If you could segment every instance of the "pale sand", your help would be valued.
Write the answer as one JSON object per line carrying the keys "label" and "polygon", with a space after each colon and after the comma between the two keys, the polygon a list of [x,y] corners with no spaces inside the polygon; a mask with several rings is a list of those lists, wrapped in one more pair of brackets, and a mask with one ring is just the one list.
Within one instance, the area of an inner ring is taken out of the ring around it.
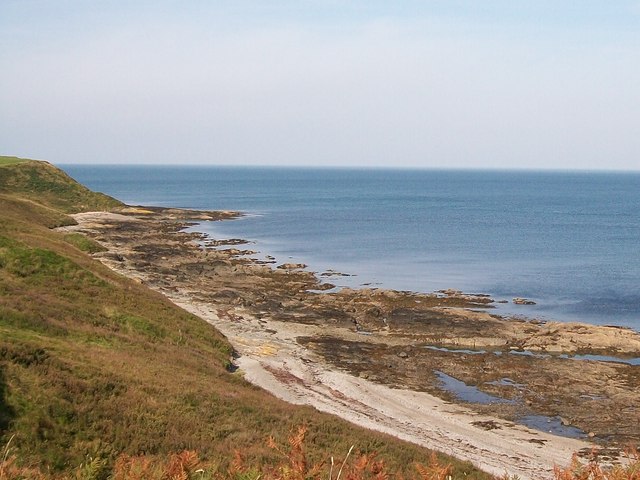
{"label": "pale sand", "polygon": [[[387,387],[336,370],[296,341],[296,337],[321,335],[325,327],[273,321],[268,319],[255,319],[239,308],[232,312],[218,312],[216,306],[197,300],[197,292],[159,290],[179,306],[211,323],[227,337],[240,356],[236,362],[247,380],[288,402],[311,405],[319,410],[334,414],[360,426],[390,434],[402,439],[467,460],[489,473],[516,475],[523,479],[538,479],[553,478],[553,464],[565,466],[569,463],[573,453],[593,446],[587,442],[560,437],[530,429],[499,419],[477,414],[462,406],[446,402],[429,394]],[[102,258],[103,262],[113,269],[130,277],[146,281],[144,273],[133,271],[121,264]],[[479,421],[494,421],[500,429],[487,431],[471,423]],[[75,216],[84,228],[90,227],[94,216],[87,214]],[[342,328],[339,336],[363,339],[356,333]],[[100,223],[110,216],[114,220],[125,220],[121,215],[103,214]],[[381,337],[373,340],[386,341]]]}
{"label": "pale sand", "polygon": [[[328,366],[318,357],[296,342],[296,337],[322,334],[322,327],[254,319],[238,310],[231,319],[226,319],[217,314],[214,307],[195,301],[184,294],[168,295],[175,303],[209,322],[226,335],[241,356],[237,361],[246,379],[288,402],[313,406],[319,410],[334,414],[358,425],[390,434],[402,439],[470,461],[485,471],[498,475],[508,473],[524,479],[552,478],[553,465],[568,465],[573,453],[592,446],[586,442],[547,434],[499,419],[477,414],[461,406],[449,403],[426,393],[391,388],[356,377]],[[501,429],[487,431],[471,424],[478,421],[495,421]],[[345,329],[342,333],[346,336],[359,336]]]}

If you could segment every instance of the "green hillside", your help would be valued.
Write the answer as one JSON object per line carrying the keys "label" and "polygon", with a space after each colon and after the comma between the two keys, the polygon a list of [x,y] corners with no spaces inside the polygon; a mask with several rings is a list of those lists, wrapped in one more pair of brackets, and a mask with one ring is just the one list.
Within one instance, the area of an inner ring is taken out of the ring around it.
{"label": "green hillside", "polygon": [[12,195],[21,199],[30,200],[66,213],[76,213],[81,211],[106,210],[122,205],[120,202],[106,195],[93,192],[74,180],[65,173],[47,162],[0,156],[0,194],[7,195]]}
{"label": "green hillside", "polygon": [[[105,195],[93,193],[47,162],[19,161],[0,157],[0,394],[0,458],[7,443],[18,464],[37,467],[48,476],[69,476],[84,462],[98,459],[99,471],[93,478],[108,478],[116,458],[123,453],[163,457],[186,449],[197,451],[202,459],[219,463],[223,469],[233,457],[232,451],[241,451],[247,461],[262,465],[277,461],[279,454],[264,443],[271,434],[281,443],[298,425],[308,425],[307,444],[310,462],[344,455],[353,443],[362,452],[377,451],[393,471],[408,471],[414,461],[428,461],[428,452],[384,435],[372,433],[310,408],[292,406],[278,400],[228,370],[232,349],[226,339],[207,323],[181,309],[140,284],[114,273],[84,252],[101,248],[90,240],[54,231],[50,227],[72,221],[65,213],[118,207],[122,204]],[[454,478],[488,478],[467,464],[457,463]]]}
{"label": "green hillside", "polygon": [[27,159],[23,159],[18,157],[8,156],[0,156],[0,166],[7,165],[9,165],[23,162],[28,161]]}

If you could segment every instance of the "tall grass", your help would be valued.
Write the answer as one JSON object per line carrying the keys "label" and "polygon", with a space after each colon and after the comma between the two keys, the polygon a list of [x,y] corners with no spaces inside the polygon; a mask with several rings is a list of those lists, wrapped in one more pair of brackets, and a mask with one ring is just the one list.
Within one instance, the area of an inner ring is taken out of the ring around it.
{"label": "tall grass", "polygon": [[[375,453],[351,455],[354,447],[350,448],[343,459],[331,458],[321,462],[309,462],[305,448],[306,427],[300,427],[288,438],[288,446],[280,446],[271,436],[266,444],[280,456],[276,463],[247,463],[239,451],[235,451],[233,457],[226,468],[221,468],[220,464],[202,461],[196,451],[187,450],[169,455],[163,458],[144,455],[135,456],[123,454],[118,457],[112,469],[106,469],[107,463],[101,459],[89,458],[66,477],[59,476],[58,478],[93,480],[103,479],[120,480],[312,480],[385,480],[394,475],[387,467],[384,461],[377,458]],[[0,461],[0,480],[10,480],[25,479],[44,480],[50,477],[37,468],[18,466],[16,457],[11,451],[9,442]],[[450,480],[451,465],[441,463],[434,453],[426,464],[415,463],[414,475],[406,480]]]}
{"label": "tall grass", "polygon": [[[413,463],[413,472],[405,475],[389,468],[383,460],[377,458],[376,453],[357,453],[352,456],[353,445],[342,459],[331,457],[320,462],[309,462],[305,448],[306,427],[301,426],[289,437],[287,446],[281,446],[271,436],[265,443],[280,456],[276,463],[247,463],[239,451],[235,451],[226,468],[217,463],[202,461],[197,451],[187,450],[164,457],[121,454],[110,469],[107,462],[99,458],[89,458],[66,476],[52,477],[42,472],[39,468],[18,466],[16,457],[11,450],[9,441],[0,460],[0,480],[46,480],[51,478],[85,480],[107,479],[112,480],[387,480],[391,478],[402,480],[451,480],[452,464],[443,463],[434,453],[426,463]],[[553,480],[640,480],[640,457],[636,449],[627,452],[628,464],[605,468],[594,459],[582,464],[575,455],[569,468],[554,468]],[[512,477],[504,476],[502,480]]]}

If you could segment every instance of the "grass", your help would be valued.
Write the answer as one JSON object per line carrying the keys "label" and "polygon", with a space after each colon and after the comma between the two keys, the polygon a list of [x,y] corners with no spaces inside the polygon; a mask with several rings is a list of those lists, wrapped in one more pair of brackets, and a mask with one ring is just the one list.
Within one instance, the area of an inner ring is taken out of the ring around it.
{"label": "grass", "polygon": [[[167,479],[202,480],[386,480],[393,476],[405,480],[448,480],[452,478],[452,466],[432,454],[426,462],[412,463],[410,472],[405,475],[398,475],[374,452],[365,454],[354,452],[354,444],[340,457],[330,457],[321,462],[313,463],[309,461],[305,445],[306,427],[302,426],[288,437],[288,446],[282,446],[270,436],[266,443],[278,456],[276,463],[247,463],[240,451],[236,450],[231,461],[223,468],[219,463],[202,461],[197,451],[187,450],[162,457],[145,455],[120,455],[111,468],[103,459],[88,456],[67,478],[94,480],[106,478],[114,480],[163,480]],[[605,468],[595,460],[584,463],[574,458],[572,464],[565,468],[555,467],[554,480],[640,480],[640,457],[637,451],[628,451],[627,456],[628,464]],[[17,466],[16,456],[11,454],[10,441],[0,459],[0,480],[19,479],[43,480],[49,478],[38,468]],[[515,480],[505,474],[500,480]]]}
{"label": "grass", "polygon": [[[324,463],[334,452],[346,452],[355,438],[361,455],[377,454],[393,472],[410,472],[414,463],[427,461],[430,451],[352,425],[311,408],[288,405],[246,382],[239,374],[228,371],[232,348],[225,338],[209,324],[179,308],[144,286],[115,273],[87,255],[100,246],[79,236],[52,231],[50,227],[72,222],[66,213],[121,204],[87,190],[45,162],[24,162],[0,168],[0,446],[11,442],[11,455],[6,455],[1,478],[90,478],[77,468],[94,469],[100,479],[114,473],[123,458],[160,463],[180,451],[197,452],[202,465],[216,465],[219,472],[227,472],[234,464],[229,452],[242,451],[246,464],[269,470],[279,465],[280,453],[264,444],[268,436],[283,440],[295,426],[305,424],[306,458],[310,465]],[[452,478],[486,479],[490,477],[467,463],[440,456],[440,462],[451,465]]]}
{"label": "grass", "polygon": [[12,225],[6,224],[0,224],[0,229],[6,231],[13,226],[21,223],[24,228],[13,228],[14,234],[20,230],[25,231],[29,231],[28,225],[36,225],[51,228],[68,225],[72,225],[77,224],[73,218],[58,210],[53,209],[33,201],[5,194],[0,189],[0,212],[2,212],[3,220],[11,222]]}
{"label": "grass", "polygon": [[82,251],[91,254],[102,252],[108,250],[97,242],[81,234],[77,233],[70,233],[63,236],[64,240]]}
{"label": "grass", "polygon": [[65,173],[48,163],[22,159],[10,160],[14,157],[0,157],[6,159],[1,165],[0,172],[0,194],[16,196],[23,200],[30,200],[57,210],[63,213],[76,213],[81,211],[98,210],[106,210],[122,206],[120,202],[104,194],[93,192],[74,180]]}
{"label": "grass", "polygon": [[24,162],[29,160],[11,156],[0,156],[0,167],[6,165],[12,165],[18,163]]}
{"label": "grass", "polygon": [[[237,449],[225,468],[217,463],[203,462],[197,452],[187,450],[163,457],[120,455],[111,469],[100,458],[89,458],[76,468],[71,478],[94,479],[107,477],[116,480],[144,479],[149,480],[180,479],[255,480],[259,479],[270,480],[341,480],[385,480],[390,474],[384,461],[378,458],[376,453],[356,454],[352,445],[343,458],[335,459],[331,457],[321,462],[313,463],[309,461],[304,443],[307,429],[302,426],[289,436],[287,447],[282,447],[270,436],[265,443],[278,456],[278,460],[272,464],[247,463]],[[436,480],[444,480],[450,478],[452,466],[441,462],[433,453],[426,463],[415,463],[409,479]],[[10,455],[9,446],[5,450],[4,460],[0,459],[0,480],[7,478],[46,478],[39,469],[17,467],[15,455]]]}

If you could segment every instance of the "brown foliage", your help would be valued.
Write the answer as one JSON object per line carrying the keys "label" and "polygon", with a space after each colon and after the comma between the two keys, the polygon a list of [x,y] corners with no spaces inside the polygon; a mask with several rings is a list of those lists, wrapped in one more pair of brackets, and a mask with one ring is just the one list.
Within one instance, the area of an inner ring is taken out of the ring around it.
{"label": "brown foliage", "polygon": [[23,467],[17,465],[17,460],[16,456],[12,454],[10,446],[13,439],[13,436],[8,442],[1,454],[0,459],[0,480],[12,480],[16,479],[27,480],[44,480],[45,476],[37,468]]}
{"label": "brown foliage", "polygon": [[554,467],[555,480],[640,480],[640,454],[636,448],[630,448],[626,453],[628,461],[626,465],[616,465],[607,469],[599,463],[596,456],[586,464],[582,464],[574,454],[570,467],[564,468]]}
{"label": "brown foliage", "polygon": [[445,480],[450,477],[452,469],[451,463],[444,465],[438,461],[436,454],[432,452],[430,461],[428,465],[418,464],[415,466],[420,476],[421,480]]}
{"label": "brown foliage", "polygon": [[309,478],[315,478],[321,470],[322,464],[315,464],[309,469],[304,444],[307,431],[307,426],[299,426],[297,430],[288,437],[289,448],[287,453],[279,446],[272,436],[267,439],[267,446],[279,453],[283,459],[281,463],[262,472],[261,478],[265,478],[268,480],[303,480]]}
{"label": "brown foliage", "polygon": [[[268,446],[281,454],[284,462],[268,470],[261,470],[261,479],[270,480],[287,480],[324,479],[328,476],[329,480],[387,480],[392,474],[382,460],[378,459],[376,452],[359,454],[350,463],[349,460],[354,447],[350,448],[342,461],[336,461],[332,456],[328,468],[325,463],[316,463],[308,467],[304,446],[307,428],[301,425],[296,432],[289,437],[289,451],[287,452],[280,448],[271,436],[267,442]],[[421,464],[414,465],[418,474],[414,480],[444,480],[451,474],[452,466],[440,463],[435,453],[433,453],[427,465]],[[327,467],[330,472],[326,472]]]}
{"label": "brown foliage", "polygon": [[[238,451],[234,452],[234,457],[225,473],[219,471],[217,465],[202,462],[197,452],[188,450],[162,458],[142,456],[119,455],[108,478],[116,480],[327,480],[387,480],[393,477],[404,480],[403,476],[390,471],[383,461],[378,459],[375,453],[359,454],[350,460],[353,447],[348,451],[343,460],[336,462],[332,456],[329,462],[315,463],[309,466],[305,450],[307,428],[303,426],[290,435],[287,448],[281,446],[270,436],[266,444],[282,457],[277,464],[247,464]],[[566,468],[555,467],[555,480],[640,480],[640,455],[636,449],[630,449],[627,453],[626,464],[606,468],[599,463],[596,456],[585,465],[574,455],[571,465]],[[36,468],[18,466],[7,444],[0,459],[0,480],[44,480],[50,477]],[[405,480],[451,480],[453,471],[451,464],[443,464],[434,453],[426,464],[415,464],[416,473]],[[88,470],[81,465],[70,478],[89,480],[96,477],[87,474]]]}
{"label": "brown foliage", "polygon": [[131,456],[124,454],[117,458],[114,469],[113,480],[142,480],[154,478],[152,471],[154,469],[150,458],[142,456]]}
{"label": "brown foliage", "polygon": [[132,456],[124,455],[120,456],[116,462],[111,479],[114,480],[190,480],[198,477],[198,475],[204,473],[205,469],[200,467],[201,463],[197,452],[186,450],[180,453],[173,454],[165,461],[153,461],[149,457],[141,456]]}

